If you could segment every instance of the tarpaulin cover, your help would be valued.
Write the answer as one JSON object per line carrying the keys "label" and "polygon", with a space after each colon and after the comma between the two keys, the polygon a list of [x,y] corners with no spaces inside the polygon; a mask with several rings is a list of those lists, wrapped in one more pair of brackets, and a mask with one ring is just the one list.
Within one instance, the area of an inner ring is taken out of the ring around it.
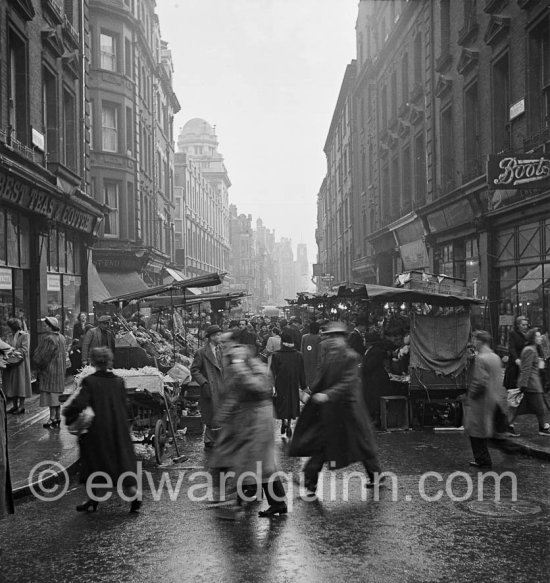
{"label": "tarpaulin cover", "polygon": [[422,315],[413,314],[411,322],[410,339],[410,367],[433,371],[438,374],[457,376],[464,368],[467,361],[467,354],[466,350],[470,335],[470,318],[468,313],[460,313],[442,316]]}

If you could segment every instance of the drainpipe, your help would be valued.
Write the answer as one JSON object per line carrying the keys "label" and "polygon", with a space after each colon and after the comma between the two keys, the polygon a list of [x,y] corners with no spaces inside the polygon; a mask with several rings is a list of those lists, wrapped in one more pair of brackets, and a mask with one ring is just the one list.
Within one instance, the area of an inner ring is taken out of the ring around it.
{"label": "drainpipe", "polygon": [[85,140],[86,132],[86,65],[85,42],[85,4],[87,0],[79,0],[79,24],[80,46],[79,54],[80,58],[80,72],[81,76],[80,85],[81,113],[81,190],[86,193],[86,164],[87,160]]}

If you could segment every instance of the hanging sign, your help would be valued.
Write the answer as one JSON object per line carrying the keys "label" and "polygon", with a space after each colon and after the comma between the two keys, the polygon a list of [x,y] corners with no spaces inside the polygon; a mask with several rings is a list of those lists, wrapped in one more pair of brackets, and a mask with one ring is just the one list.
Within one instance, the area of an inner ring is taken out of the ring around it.
{"label": "hanging sign", "polygon": [[0,290],[12,290],[13,285],[12,278],[12,270],[7,268],[0,268]]}
{"label": "hanging sign", "polygon": [[56,292],[61,291],[61,276],[56,274],[47,274],[47,291],[51,291]]}
{"label": "hanging sign", "polygon": [[488,189],[522,189],[545,188],[550,186],[550,157],[530,155],[517,155],[515,156],[489,156],[487,166]]}

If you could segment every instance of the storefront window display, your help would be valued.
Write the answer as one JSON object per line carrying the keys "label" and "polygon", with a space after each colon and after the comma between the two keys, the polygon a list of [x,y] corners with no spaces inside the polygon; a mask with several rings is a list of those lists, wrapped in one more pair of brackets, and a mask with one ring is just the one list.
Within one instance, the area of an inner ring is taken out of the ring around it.
{"label": "storefront window display", "polygon": [[69,343],[72,338],[72,331],[80,309],[80,293],[82,284],[80,274],[81,267],[80,260],[80,243],[77,236],[73,232],[55,228],[50,229],[48,246],[49,270],[47,282],[48,314],[59,319],[62,326],[62,331]]}
{"label": "storefront window display", "polygon": [[29,284],[30,250],[30,232],[28,219],[16,213],[6,209],[0,209],[0,337],[6,339],[9,332],[5,322],[11,317],[19,317],[22,321],[24,326],[28,326],[28,317],[30,310],[30,288]]}

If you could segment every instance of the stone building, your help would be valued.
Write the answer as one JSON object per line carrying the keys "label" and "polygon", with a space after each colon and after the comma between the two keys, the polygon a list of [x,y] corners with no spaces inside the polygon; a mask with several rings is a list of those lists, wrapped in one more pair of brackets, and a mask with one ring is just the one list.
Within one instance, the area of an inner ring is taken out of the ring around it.
{"label": "stone building", "polygon": [[173,65],[170,51],[162,40],[154,0],[131,1],[127,0],[90,0],[90,62],[89,91],[91,189],[95,199],[108,207],[101,239],[94,248],[93,261],[109,292],[114,294],[163,282],[163,268],[174,260],[174,157],[173,116],[181,109],[172,88]]}
{"label": "stone building", "polygon": [[49,0],[34,2],[20,0],[0,3],[0,178],[0,337],[6,337],[6,319],[13,316],[20,317],[31,333],[31,344],[36,345],[39,330],[38,319],[46,315],[58,317],[64,335],[71,339],[73,325],[80,309],[88,310],[88,263],[89,251],[103,219],[103,207],[90,197],[87,161],[87,131],[84,105],[86,97],[86,55],[88,50],[88,2]]}
{"label": "stone building", "polygon": [[187,276],[192,277],[215,271],[220,272],[228,271],[230,234],[228,193],[231,183],[222,156],[218,151],[218,139],[214,128],[204,120],[195,117],[184,125],[178,137],[178,152],[176,156],[176,185],[182,189],[176,200],[176,246],[177,264],[182,267]]}

